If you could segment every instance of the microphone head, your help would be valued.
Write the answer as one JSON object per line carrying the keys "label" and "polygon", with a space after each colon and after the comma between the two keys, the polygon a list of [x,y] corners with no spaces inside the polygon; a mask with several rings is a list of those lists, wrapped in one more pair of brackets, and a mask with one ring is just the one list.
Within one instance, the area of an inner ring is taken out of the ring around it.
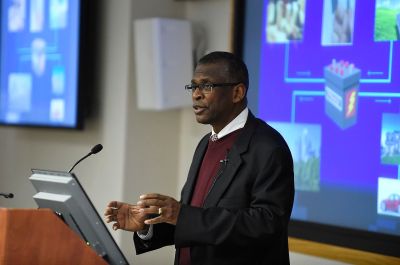
{"label": "microphone head", "polygon": [[91,150],[91,153],[94,154],[98,153],[99,152],[103,149],[103,146],[100,144],[95,145]]}

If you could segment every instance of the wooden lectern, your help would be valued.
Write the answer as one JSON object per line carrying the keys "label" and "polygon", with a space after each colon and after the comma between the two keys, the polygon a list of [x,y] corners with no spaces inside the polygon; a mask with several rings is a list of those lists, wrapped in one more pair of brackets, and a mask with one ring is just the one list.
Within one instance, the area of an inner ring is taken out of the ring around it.
{"label": "wooden lectern", "polygon": [[32,264],[77,265],[81,264],[88,265],[105,265],[108,263],[99,256],[61,220],[50,209],[10,209],[0,208],[0,265],[19,265]]}

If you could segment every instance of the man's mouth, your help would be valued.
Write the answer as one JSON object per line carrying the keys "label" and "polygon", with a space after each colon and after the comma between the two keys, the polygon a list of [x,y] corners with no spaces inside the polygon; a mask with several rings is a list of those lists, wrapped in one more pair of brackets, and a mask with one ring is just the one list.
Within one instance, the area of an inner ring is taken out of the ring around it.
{"label": "man's mouth", "polygon": [[194,113],[197,114],[201,114],[206,108],[206,107],[198,105],[193,105]]}

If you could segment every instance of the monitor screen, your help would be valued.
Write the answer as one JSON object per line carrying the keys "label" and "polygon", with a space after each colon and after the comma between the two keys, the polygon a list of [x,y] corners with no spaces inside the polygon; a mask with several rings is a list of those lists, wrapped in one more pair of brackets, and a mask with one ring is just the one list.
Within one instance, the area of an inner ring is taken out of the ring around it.
{"label": "monitor screen", "polygon": [[33,174],[29,178],[37,192],[33,197],[39,208],[50,208],[62,218],[64,222],[84,240],[87,244],[93,248],[96,253],[112,265],[123,264],[129,264],[111,235],[76,177],[73,173],[39,170],[32,169]]}
{"label": "monitor screen", "polygon": [[81,71],[80,66],[80,46],[82,26],[87,18],[83,13],[84,0],[3,0],[1,1],[0,70],[0,124],[6,125],[77,128],[82,126],[80,104],[79,106],[80,94],[79,79]]}
{"label": "monitor screen", "polygon": [[251,82],[248,94],[250,107],[257,115],[279,131],[289,144],[294,160],[296,194],[291,220],[351,229],[388,236],[400,243],[400,66],[400,23],[400,1],[323,0],[319,1],[303,0],[256,0],[251,1],[240,1],[244,7],[243,18],[243,40],[240,51],[249,68]]}

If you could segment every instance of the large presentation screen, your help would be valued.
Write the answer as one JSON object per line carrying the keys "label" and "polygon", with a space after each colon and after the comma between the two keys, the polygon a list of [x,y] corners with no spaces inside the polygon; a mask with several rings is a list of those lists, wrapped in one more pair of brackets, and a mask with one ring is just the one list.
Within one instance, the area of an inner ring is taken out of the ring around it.
{"label": "large presentation screen", "polygon": [[78,126],[78,81],[79,65],[80,5],[80,0],[1,0],[0,73],[0,124],[74,128]]}
{"label": "large presentation screen", "polygon": [[[250,90],[250,102],[255,112],[283,135],[290,147],[294,160],[296,193],[292,219],[400,236],[400,4],[400,0],[378,0],[374,1],[352,0],[267,0],[263,1],[247,1],[245,27],[244,58],[249,67],[252,80]],[[258,37],[254,32],[260,32]]]}

